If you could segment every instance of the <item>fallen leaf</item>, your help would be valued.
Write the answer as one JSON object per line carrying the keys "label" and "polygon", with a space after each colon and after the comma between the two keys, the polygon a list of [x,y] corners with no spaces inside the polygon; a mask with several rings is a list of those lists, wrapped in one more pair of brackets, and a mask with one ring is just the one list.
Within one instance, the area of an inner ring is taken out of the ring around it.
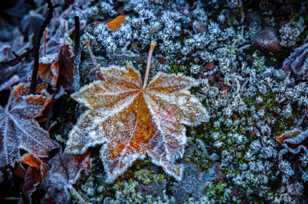
{"label": "fallen leaf", "polygon": [[281,144],[284,143],[285,140],[291,138],[292,138],[298,135],[301,131],[298,129],[292,129],[294,130],[287,131],[277,136],[275,136],[275,140]]}
{"label": "fallen leaf", "polygon": [[40,170],[43,164],[43,161],[36,157],[32,154],[28,153],[25,153],[21,158],[21,162],[31,167],[39,170],[39,168]]}
{"label": "fallen leaf", "polygon": [[308,129],[307,129],[303,131],[299,129],[295,128],[295,129],[288,131],[275,138],[287,151],[292,153],[293,154],[297,154],[302,151],[305,155],[306,154],[308,153]]}
{"label": "fallen leaf", "polygon": [[39,65],[38,74],[39,78],[45,82],[46,82],[51,85],[51,86],[54,90],[59,88],[61,86],[66,90],[72,90],[73,81],[74,73],[74,57],[73,50],[71,46],[67,44],[64,44],[59,47],[59,51],[58,55],[45,56],[45,57],[41,59],[41,61]]}
{"label": "fallen leaf", "polygon": [[[41,183],[44,177],[46,172],[43,173],[40,169],[30,167],[26,169],[24,175],[24,181],[22,185],[22,191],[23,193],[30,202],[32,200],[31,197],[33,193],[37,190],[37,188]],[[47,169],[46,170],[47,172]]]}
{"label": "fallen leaf", "polygon": [[52,61],[50,62],[44,62],[39,64],[38,73],[39,78],[43,80],[43,81],[48,83],[52,86],[51,87],[55,89],[56,88],[59,76],[59,67],[57,62],[56,59],[52,59]]}
{"label": "fallen leaf", "polygon": [[25,168],[24,168],[20,166],[16,165],[15,170],[15,174],[17,170],[18,171],[22,172],[22,174],[21,178],[23,178],[22,189],[23,194],[24,194],[27,201],[31,203],[32,198],[31,197],[34,192],[36,192],[37,188],[42,182],[48,171],[48,167],[46,163],[43,162],[43,161],[31,154],[28,153],[23,155],[21,162],[29,166]]}
{"label": "fallen leaf", "polygon": [[0,107],[0,166],[10,165],[13,166],[15,162],[21,160],[20,149],[22,149],[38,157],[47,157],[50,151],[58,147],[58,145],[49,138],[49,133],[40,127],[38,123],[35,119],[35,117],[39,116],[49,102],[49,97],[47,93],[44,93],[44,86],[38,84],[36,94],[29,94],[29,84],[19,83],[21,84],[16,85],[11,92],[9,101],[5,107]]}
{"label": "fallen leaf", "polygon": [[126,68],[114,66],[101,69],[101,75],[104,76],[104,80],[94,82],[84,87],[78,92],[74,93],[72,97],[89,108],[79,119],[77,124],[70,132],[65,152],[79,154],[83,153],[90,147],[100,144],[102,144],[100,155],[107,173],[107,182],[111,182],[128,169],[136,159],[143,159],[147,155],[150,157],[153,163],[162,167],[164,171],[173,176],[180,181],[183,170],[181,165],[176,165],[175,160],[183,156],[185,145],[187,142],[185,125],[192,126],[208,120],[208,115],[205,109],[195,96],[191,95],[188,89],[199,84],[192,78],[181,75],[159,73],[154,77],[150,83],[143,87],[140,73],[130,65]]}
{"label": "fallen leaf", "polygon": [[72,90],[73,88],[73,82],[75,66],[74,62],[74,58],[73,49],[70,45],[65,44],[60,47],[60,49],[58,58],[59,72],[59,76],[58,85],[63,86],[65,90]]}
{"label": "fallen leaf", "polygon": [[294,50],[290,55],[289,57],[284,60],[282,67],[284,70],[288,72],[291,71],[294,75],[296,79],[305,80],[308,78],[308,59],[307,61],[308,55],[308,42],[307,42],[295,49]]}
{"label": "fallen leaf", "polygon": [[106,25],[109,30],[114,31],[118,30],[123,24],[125,22],[126,18],[126,16],[124,15],[120,15],[118,16],[107,23],[107,25]]}
{"label": "fallen leaf", "polygon": [[47,174],[42,183],[42,187],[46,189],[47,193],[46,194],[45,200],[52,201],[52,203],[67,203],[70,199],[71,193],[75,195],[77,199],[79,199],[80,203],[86,203],[80,194],[76,190],[73,186],[79,178],[82,172],[88,173],[91,166],[91,160],[88,152],[84,154],[76,156],[63,153],[59,153],[48,162],[51,167]]}
{"label": "fallen leaf", "polygon": [[91,166],[90,154],[88,152],[84,154],[76,156],[67,154],[59,153],[46,163],[32,155],[28,154],[23,155],[23,163],[25,163],[29,166],[25,168],[16,165],[15,170],[24,181],[22,184],[22,190],[27,201],[31,203],[32,198],[32,194],[39,189],[43,189],[46,193],[44,197],[42,194],[43,203],[67,203],[70,199],[70,193],[78,194],[77,197],[81,202],[81,203],[85,203],[83,199],[79,193],[74,189],[73,184],[78,180],[80,176],[82,171],[88,173]]}

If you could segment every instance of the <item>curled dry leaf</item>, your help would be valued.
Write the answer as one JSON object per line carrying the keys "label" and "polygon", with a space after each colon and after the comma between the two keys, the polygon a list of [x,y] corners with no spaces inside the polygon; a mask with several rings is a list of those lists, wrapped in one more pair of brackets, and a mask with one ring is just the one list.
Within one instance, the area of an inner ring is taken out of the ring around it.
{"label": "curled dry leaf", "polygon": [[40,116],[42,112],[50,102],[50,96],[45,91],[46,86],[42,84],[38,86],[35,94],[29,94],[29,84],[19,83],[21,84],[16,85],[11,92],[9,100],[5,108],[0,106],[0,166],[10,165],[13,166],[15,161],[21,159],[20,152],[20,148],[38,157],[47,157],[50,151],[58,147],[58,145],[49,138],[49,133],[40,127],[38,123],[35,119],[35,117]]}
{"label": "curled dry leaf", "polygon": [[283,138],[282,142],[282,146],[290,152],[294,154],[297,154],[302,151],[305,155],[306,154],[308,153],[308,129],[304,131],[301,131],[297,129],[294,129],[296,130],[288,131],[285,135],[292,133],[294,134],[292,136]]}
{"label": "curled dry leaf", "polygon": [[60,46],[58,55],[53,55],[44,57],[39,65],[38,76],[44,81],[50,84],[53,89],[56,89],[62,86],[67,90],[72,90],[73,81],[74,73],[74,57],[73,50],[71,46],[67,44],[64,44]]}
{"label": "curled dry leaf", "polygon": [[254,43],[256,48],[257,48],[265,52],[271,52],[275,53],[281,51],[282,48],[281,47],[279,43],[279,41],[275,32],[272,28],[266,28],[258,33]]}
{"label": "curled dry leaf", "polygon": [[107,23],[107,25],[106,25],[109,30],[114,31],[118,30],[123,24],[125,22],[126,18],[126,16],[124,15],[120,15],[118,16]]}
{"label": "curled dry leaf", "polygon": [[28,153],[25,153],[21,158],[21,162],[33,168],[38,169],[38,170],[42,168],[43,164],[43,161],[36,157],[32,154]]}
{"label": "curled dry leaf", "polygon": [[284,60],[283,65],[283,67],[282,67],[284,70],[291,71],[297,79],[306,80],[307,80],[308,76],[308,42],[307,42],[302,45],[294,50],[288,58]]}
{"label": "curled dry leaf", "polygon": [[82,171],[88,172],[91,166],[91,161],[89,156],[89,152],[85,153],[87,154],[75,156],[61,153],[59,153],[48,162],[48,164],[31,154],[24,154],[21,161],[29,166],[25,169],[21,168],[17,169],[20,173],[24,180],[22,187],[24,195],[27,197],[28,201],[32,200],[31,195],[37,190],[37,186],[46,191],[46,195],[42,203],[67,203],[70,199],[70,193],[68,192],[74,193],[81,202],[81,203],[85,203],[83,199],[74,188],[72,185],[77,181]]}
{"label": "curled dry leaf", "polygon": [[52,201],[52,203],[67,203],[70,199],[71,193],[75,195],[81,203],[86,203],[80,194],[75,190],[73,186],[79,178],[82,172],[87,173],[91,167],[91,161],[90,156],[88,151],[85,154],[77,156],[67,154],[59,153],[48,162],[51,167],[43,181],[42,185],[46,189],[47,193],[45,199],[47,201]]}
{"label": "curled dry leaf", "polygon": [[74,93],[72,97],[79,102],[85,104],[90,110],[86,111],[80,118],[76,126],[71,130],[67,144],[66,152],[70,153],[79,154],[84,152],[90,147],[100,144],[102,144],[100,155],[107,173],[107,182],[111,182],[130,167],[136,159],[143,159],[147,155],[150,157],[153,163],[160,166],[169,174],[180,180],[182,176],[182,166],[175,164],[176,159],[181,158],[184,152],[184,148],[187,140],[185,125],[192,126],[208,120],[208,115],[205,109],[195,96],[191,95],[189,89],[197,84],[193,78],[188,77],[181,75],[158,73],[149,84],[142,85],[142,81],[139,72],[130,65],[126,68],[114,66],[101,69],[101,75],[105,77],[103,81],[96,81],[84,87],[78,92]]}
{"label": "curled dry leaf", "polygon": [[275,140],[281,144],[283,144],[286,139],[292,138],[298,135],[301,131],[300,129],[292,129],[294,130],[287,131],[275,137]]}
{"label": "curled dry leaf", "polygon": [[25,195],[30,202],[32,194],[32,193],[36,191],[37,186],[39,186],[46,175],[48,171],[48,169],[47,164],[46,164],[39,158],[32,154],[28,153],[22,155],[21,162],[27,165],[29,167],[25,169],[19,169],[24,172],[22,177],[24,178],[24,182],[22,186],[22,190]]}

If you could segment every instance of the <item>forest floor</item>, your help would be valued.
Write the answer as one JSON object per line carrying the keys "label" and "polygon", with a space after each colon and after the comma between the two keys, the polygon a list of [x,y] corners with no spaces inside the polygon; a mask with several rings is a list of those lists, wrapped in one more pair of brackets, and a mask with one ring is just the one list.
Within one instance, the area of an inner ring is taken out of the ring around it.
{"label": "forest floor", "polygon": [[[16,0],[0,4],[0,198],[0,203],[102,203],[106,204],[145,203],[308,203],[308,53],[308,1],[284,0],[210,0],[206,1],[184,0],[169,1],[147,0],[100,1],[96,0],[54,0],[46,2],[42,0]],[[186,127],[187,142],[183,156],[176,161],[185,167],[181,181],[172,177],[148,158],[137,161],[113,182],[106,182],[106,169],[100,158],[100,144],[90,148],[85,154],[77,156],[62,153],[66,147],[70,132],[75,125],[80,115],[88,109],[71,98],[71,94],[101,77],[98,70],[113,65],[126,66],[128,61],[144,76],[150,42],[156,42],[150,74],[150,79],[159,72],[170,74],[181,74],[194,78],[200,85],[190,90],[208,111],[209,120],[194,127]],[[41,141],[50,151],[46,154],[31,138]]]}

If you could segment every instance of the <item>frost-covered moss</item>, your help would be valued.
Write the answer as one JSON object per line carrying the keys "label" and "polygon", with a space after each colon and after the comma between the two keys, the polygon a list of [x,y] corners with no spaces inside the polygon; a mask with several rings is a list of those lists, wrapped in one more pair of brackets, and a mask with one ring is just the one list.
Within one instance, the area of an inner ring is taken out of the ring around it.
{"label": "frost-covered moss", "polygon": [[[185,177],[179,182],[164,174],[160,168],[155,168],[145,160],[139,162],[113,184],[103,183],[104,173],[102,164],[96,164],[94,174],[80,185],[90,201],[109,203],[232,203],[298,203],[305,198],[303,189],[304,183],[307,179],[307,155],[302,153],[295,155],[281,154],[284,147],[275,140],[276,136],[296,127],[302,129],[307,128],[307,117],[304,113],[308,105],[308,85],[306,81],[298,81],[291,75],[281,68],[281,58],[285,53],[267,55],[255,49],[253,43],[257,33],[265,26],[278,28],[282,47],[292,47],[302,40],[301,36],[305,29],[300,20],[288,19],[287,23],[281,24],[273,15],[275,5],[265,5],[260,2],[257,6],[251,5],[248,1],[194,1],[194,6],[183,0],[173,1],[150,1],[128,0],[120,4],[121,10],[128,15],[127,20],[119,30],[112,32],[106,28],[106,21],[118,15],[118,4],[114,1],[96,3],[87,11],[88,19],[98,19],[95,23],[88,25],[82,38],[82,42],[90,42],[99,63],[103,66],[111,64],[125,65],[125,61],[132,61],[139,70],[144,71],[146,54],[149,44],[153,40],[157,41],[158,45],[154,53],[154,63],[152,74],[161,71],[171,73],[182,73],[194,77],[200,81],[200,86],[192,91],[198,96],[210,113],[210,121],[195,128],[187,128],[188,144],[182,161],[187,166]],[[92,67],[88,51],[84,45],[83,52],[85,58],[81,66],[83,83],[94,80],[95,71],[88,69]]]}

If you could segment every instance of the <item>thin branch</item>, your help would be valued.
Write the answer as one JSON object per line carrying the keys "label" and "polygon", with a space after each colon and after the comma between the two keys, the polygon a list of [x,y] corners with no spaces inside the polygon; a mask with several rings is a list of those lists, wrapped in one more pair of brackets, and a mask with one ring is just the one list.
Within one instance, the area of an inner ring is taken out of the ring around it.
{"label": "thin branch", "polygon": [[71,193],[71,194],[75,196],[75,198],[77,198],[79,202],[83,204],[87,204],[88,202],[85,201],[85,200],[80,194],[71,184],[67,184],[66,186]]}
{"label": "thin branch", "polygon": [[152,57],[154,50],[156,46],[156,42],[151,42],[149,51],[148,55],[147,62],[146,70],[144,79],[143,88],[145,88],[147,84],[148,79],[151,66]]}
{"label": "thin branch", "polygon": [[12,85],[17,83],[21,80],[20,79],[18,75],[13,75],[15,76],[12,76],[9,80],[2,84],[0,84],[0,91],[10,88]]}
{"label": "thin branch", "polygon": [[86,44],[88,51],[89,52],[92,63],[95,67],[95,71],[99,70],[100,68],[100,66],[97,62],[95,55],[94,55],[92,50],[91,47],[90,42],[87,42]]}
{"label": "thin branch", "polygon": [[75,34],[74,38],[75,46],[75,55],[78,54],[79,54],[80,48],[80,21],[78,16],[76,16],[74,17],[75,27]]}
{"label": "thin branch", "polygon": [[14,52],[13,55],[14,53],[15,58],[11,59],[12,60],[4,61],[0,62],[0,69],[3,69],[8,67],[13,66],[19,63],[20,63],[20,61],[24,58],[25,58],[30,55],[30,54],[33,50],[32,48],[27,50],[26,51],[19,55],[18,54]]}
{"label": "thin branch", "polygon": [[74,63],[74,74],[73,87],[75,91],[79,89],[80,87],[80,72],[79,67],[81,58],[80,45],[80,21],[79,16],[75,16],[74,19],[75,24],[74,37],[74,56],[75,54]]}
{"label": "thin branch", "polygon": [[34,44],[33,48],[34,56],[34,63],[33,67],[31,83],[30,90],[31,93],[34,93],[36,87],[37,81],[37,76],[39,64],[39,57],[40,45],[41,39],[43,35],[46,28],[50,22],[52,18],[53,14],[54,7],[53,6],[51,0],[47,0],[48,8],[48,12],[46,17],[42,25],[41,26],[39,31],[37,35],[34,35]]}

